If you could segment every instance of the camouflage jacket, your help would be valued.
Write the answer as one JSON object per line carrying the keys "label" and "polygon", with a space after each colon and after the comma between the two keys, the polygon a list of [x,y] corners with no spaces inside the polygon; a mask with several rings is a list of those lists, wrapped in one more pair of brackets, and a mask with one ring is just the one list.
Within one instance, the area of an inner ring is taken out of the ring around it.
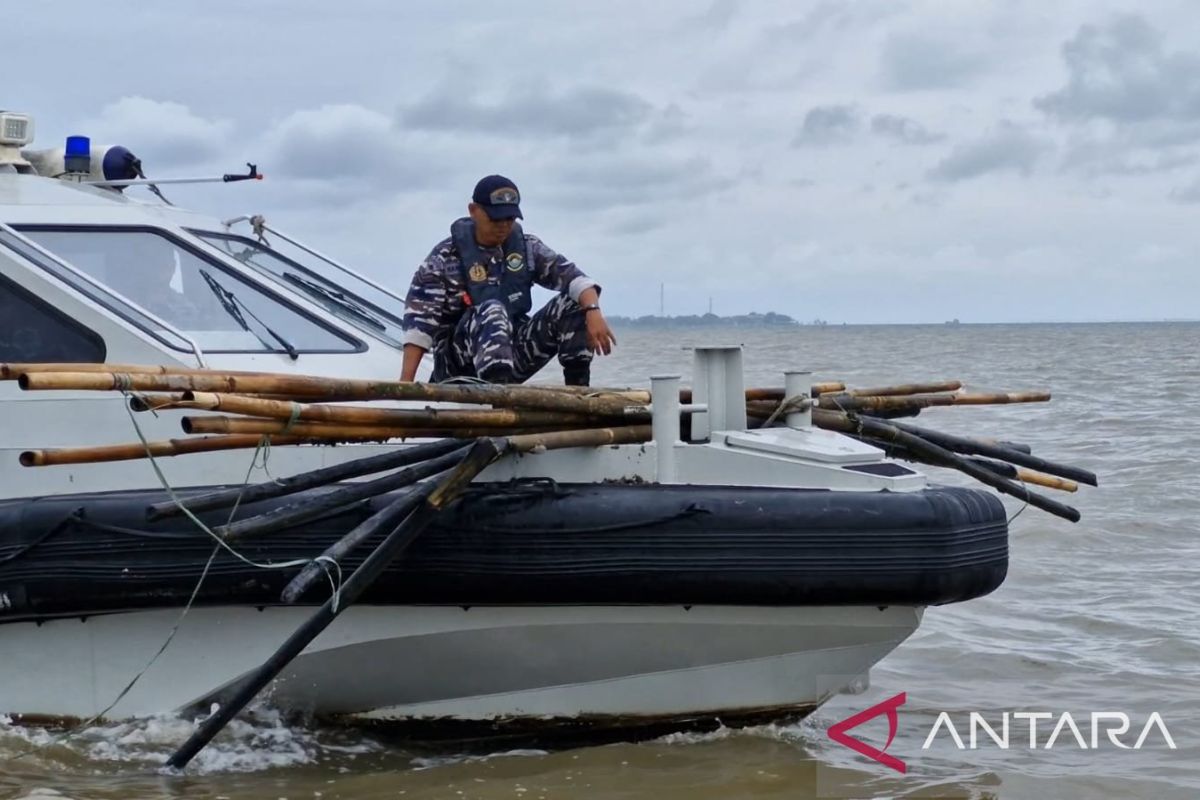
{"label": "camouflage jacket", "polygon": [[[436,350],[446,341],[467,308],[465,298],[467,285],[461,261],[450,237],[437,244],[416,270],[407,295],[404,319],[404,343],[416,345],[427,350]],[[594,287],[599,290],[598,284],[586,275],[571,261],[551,249],[537,237],[526,233],[527,247],[532,256],[533,282],[542,287],[565,294],[577,301],[584,290]]]}

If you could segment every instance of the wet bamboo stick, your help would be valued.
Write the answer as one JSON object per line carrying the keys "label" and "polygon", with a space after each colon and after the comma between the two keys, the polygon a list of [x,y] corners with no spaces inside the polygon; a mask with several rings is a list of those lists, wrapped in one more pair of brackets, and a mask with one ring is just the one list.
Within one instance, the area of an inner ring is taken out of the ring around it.
{"label": "wet bamboo stick", "polygon": [[652,438],[652,427],[648,425],[625,426],[523,434],[507,436],[510,449],[519,452],[534,452],[575,447],[595,447],[610,445],[646,442]]}
{"label": "wet bamboo stick", "polygon": [[[1079,487],[1077,482],[1014,466],[1006,462],[976,457],[965,457],[966,460],[1001,477],[1066,492],[1076,492]],[[881,449],[889,457],[920,463],[929,463],[939,467],[947,465],[934,461],[929,461],[909,448],[892,442],[867,436],[862,436],[846,433],[849,437]]]}
{"label": "wet bamboo stick", "polygon": [[393,530],[434,491],[440,476],[435,476],[404,490],[403,494],[393,500],[321,553],[319,557],[309,562],[288,584],[281,593],[281,602],[294,605],[330,569],[330,562],[340,566],[340,561],[372,537],[384,531]]}
{"label": "wet bamboo stick", "polygon": [[890,424],[864,416],[851,416],[838,412],[822,409],[813,409],[813,422],[821,428],[874,438],[909,449],[927,463],[956,469],[1004,493],[1025,501],[1054,515],[1076,522],[1081,518],[1078,510],[1047,497],[1032,492],[1023,485],[1001,477],[994,472],[925,439],[906,432]]}
{"label": "wet bamboo stick", "polygon": [[871,388],[849,389],[844,392],[853,397],[911,395],[942,392],[953,392],[962,388],[962,381],[954,380],[947,381],[907,384]]}
{"label": "wet bamboo stick", "polygon": [[1031,470],[1017,467],[1016,474],[1016,479],[1022,482],[1072,493],[1078,490],[1079,484],[1074,481],[1044,474]]}
{"label": "wet bamboo stick", "polygon": [[143,412],[163,410],[185,407],[180,405],[184,400],[184,393],[179,392],[175,393],[134,393],[129,396],[129,408],[135,412]]}
{"label": "wet bamboo stick", "polygon": [[576,396],[550,390],[507,385],[437,384],[323,378],[295,375],[266,375],[239,376],[226,373],[173,375],[101,372],[91,373],[26,373],[17,378],[23,390],[55,390],[181,392],[188,391],[240,394],[280,394],[311,397],[315,400],[328,396],[350,397],[361,400],[385,399],[438,401],[536,409],[623,418],[631,407],[636,414],[638,406],[618,397],[598,397]]}
{"label": "wet bamboo stick", "polygon": [[553,391],[570,395],[592,397],[611,397],[623,399],[629,402],[645,404],[650,403],[650,393],[648,389],[632,388],[598,387],[549,384],[525,384],[526,388]]}
{"label": "wet bamboo stick", "polygon": [[905,423],[893,422],[892,426],[900,430],[920,437],[953,452],[984,456],[1093,486],[1098,486],[1098,477],[1093,473],[1083,469],[1050,461],[1028,453],[980,440],[948,434]]}
{"label": "wet bamboo stick", "polygon": [[969,461],[979,464],[1003,477],[1029,484],[1071,493],[1078,491],[1079,484],[1073,481],[1014,466],[1008,463],[981,458],[971,457]]}
{"label": "wet bamboo stick", "polygon": [[[353,603],[436,517],[439,512],[456,499],[477,474],[503,453],[504,440],[489,438],[477,441],[459,465],[440,480],[429,496],[396,527],[347,580],[337,595],[333,596],[280,646],[270,658],[236,685],[231,696],[223,700],[220,705],[170,757],[166,763],[173,769],[182,769],[238,713],[328,626],[339,613]],[[394,502],[403,503],[403,498]]]}
{"label": "wet bamboo stick", "polygon": [[[411,409],[378,408],[355,405],[340,406],[259,399],[250,396],[199,392],[183,392],[180,403],[182,407],[277,419],[313,422],[384,425],[404,427],[546,427],[550,426],[585,427],[593,420],[588,415],[520,409],[443,409],[437,408]],[[639,416],[647,419],[650,412],[642,411]],[[630,419],[636,419],[639,414],[630,414]]]}
{"label": "wet bamboo stick", "polygon": [[1014,393],[943,393],[888,396],[852,396],[847,394],[823,395],[818,399],[819,408],[847,411],[858,410],[887,410],[918,409],[935,406],[1001,404],[1047,402],[1052,398],[1049,392],[1018,392]]}
{"label": "wet bamboo stick", "polygon": [[[396,469],[453,452],[466,449],[470,443],[444,439],[433,443],[407,446],[394,450],[255,484],[234,487],[186,497],[186,508],[195,513],[276,498],[341,481],[376,473]],[[147,506],[147,519],[152,521],[181,514],[184,510],[172,500]]]}
{"label": "wet bamboo stick", "polygon": [[304,437],[295,435],[283,436],[235,435],[197,438],[164,440],[149,442],[145,445],[140,442],[106,446],[36,449],[24,451],[19,456],[20,463],[27,467],[107,462],[147,458],[147,451],[156,458],[198,453],[257,447],[265,437],[271,445],[284,445],[297,444],[307,441]]}
{"label": "wet bamboo stick", "polygon": [[[772,402],[776,403],[785,399],[785,390],[781,387],[750,387],[745,390],[746,399],[748,403],[755,402]],[[845,385],[839,382],[815,383],[810,388],[811,395],[816,396],[824,393],[839,392],[845,389]],[[693,402],[693,389],[684,387],[680,391],[680,402],[685,403]]]}
{"label": "wet bamboo stick", "polygon": [[315,496],[303,496],[288,504],[277,506],[269,511],[216,527],[214,531],[228,541],[269,533],[302,524],[316,518],[365,500],[405,487],[458,465],[468,454],[462,450],[457,450],[400,469],[373,480],[340,485]]}
{"label": "wet bamboo stick", "polygon": [[[188,434],[264,434],[293,435],[308,439],[358,439],[381,440],[397,438],[441,438],[471,439],[483,436],[499,436],[536,431],[539,426],[506,427],[486,426],[473,428],[419,427],[391,425],[360,425],[344,423],[303,422],[289,423],[285,420],[215,416],[182,417],[182,429]],[[563,426],[554,428],[560,430]]]}

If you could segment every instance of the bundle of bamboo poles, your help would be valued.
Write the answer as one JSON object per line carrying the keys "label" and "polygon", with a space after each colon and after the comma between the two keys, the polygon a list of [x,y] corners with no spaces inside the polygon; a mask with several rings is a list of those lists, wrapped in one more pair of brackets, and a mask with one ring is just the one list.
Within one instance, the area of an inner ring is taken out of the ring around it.
{"label": "bundle of bamboo poles", "polygon": [[[634,442],[650,439],[651,395],[647,389],[469,384],[433,384],[324,378],[316,376],[111,364],[0,364],[0,380],[15,380],[26,391],[59,390],[124,392],[135,411],[195,410],[179,419],[185,438],[113,446],[27,450],[19,456],[25,466],[87,463],[253,447],[261,445],[322,444],[416,438],[470,439],[554,434],[559,447],[600,440]],[[840,382],[814,384],[803,403],[811,407],[813,424],[878,446],[894,457],[958,469],[1010,495],[1032,498],[1024,483],[1073,492],[1080,482],[1096,485],[1093,473],[1034,457],[1026,447],[992,440],[955,437],[886,420],[915,414],[934,406],[1049,402],[1049,392],[967,392],[957,380],[862,388],[850,388]],[[784,424],[785,410],[796,407],[780,387],[746,389],[746,409],[750,427]],[[409,401],[457,404],[453,407],[386,408],[373,401]],[[1048,501],[1040,507],[1070,519],[1078,519],[1077,511]],[[686,408],[681,423],[686,436],[691,424]],[[680,402],[691,403],[691,390],[681,390]]]}

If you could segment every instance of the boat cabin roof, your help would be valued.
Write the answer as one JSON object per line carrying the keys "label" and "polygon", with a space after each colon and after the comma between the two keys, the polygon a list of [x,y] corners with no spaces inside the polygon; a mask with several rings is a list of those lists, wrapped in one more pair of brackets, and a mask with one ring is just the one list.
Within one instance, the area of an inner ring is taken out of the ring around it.
{"label": "boat cabin roof", "polygon": [[[31,325],[50,316],[65,316],[105,341],[103,361],[117,362],[146,357],[145,344],[160,351],[157,363],[200,361],[206,366],[245,367],[245,357],[254,357],[257,367],[291,371],[317,371],[394,378],[398,372],[403,305],[398,296],[288,237],[232,229],[215,217],[165,204],[144,202],[117,190],[28,174],[0,173],[0,307]],[[0,341],[0,361],[32,361],[35,354]],[[354,357],[354,367],[332,368],[329,356]],[[26,308],[41,298],[51,309]],[[47,339],[43,332],[24,339]]]}

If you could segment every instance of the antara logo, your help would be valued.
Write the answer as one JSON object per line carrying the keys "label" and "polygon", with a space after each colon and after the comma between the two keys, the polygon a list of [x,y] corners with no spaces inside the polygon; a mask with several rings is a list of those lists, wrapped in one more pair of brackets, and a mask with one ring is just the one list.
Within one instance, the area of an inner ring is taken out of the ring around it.
{"label": "antara logo", "polygon": [[[827,732],[831,739],[902,774],[906,773],[907,769],[905,762],[885,752],[894,739],[898,729],[898,708],[906,703],[906,692],[902,692],[831,726]],[[889,728],[887,741],[882,749],[878,749],[846,734],[848,731],[882,714],[886,714]]]}
{"label": "antara logo", "polygon": [[[990,743],[999,749],[1006,750],[1011,747],[1049,750],[1058,745],[1071,747],[1072,739],[1079,750],[1095,750],[1107,745],[1126,750],[1140,750],[1157,731],[1157,738],[1171,750],[1178,748],[1159,712],[1151,712],[1135,737],[1132,730],[1133,722],[1128,714],[1118,711],[1091,712],[1082,729],[1070,712],[1058,714],[1047,711],[1003,712],[997,724],[991,724],[980,712],[970,712],[964,729],[969,733],[966,742],[948,713],[943,711],[937,717],[922,745],[922,750],[928,750],[939,737],[948,738],[958,750],[973,750]],[[904,761],[886,752],[898,732],[898,708],[906,703],[906,692],[902,692],[831,726],[827,732],[830,739],[905,775],[907,767]],[[881,750],[846,733],[879,715],[886,715],[890,732]],[[1045,722],[1042,732],[1050,731],[1044,740],[1038,740],[1039,721]],[[1017,733],[1016,742],[1012,742],[1012,733]],[[1020,730],[1023,722],[1028,732]]]}

